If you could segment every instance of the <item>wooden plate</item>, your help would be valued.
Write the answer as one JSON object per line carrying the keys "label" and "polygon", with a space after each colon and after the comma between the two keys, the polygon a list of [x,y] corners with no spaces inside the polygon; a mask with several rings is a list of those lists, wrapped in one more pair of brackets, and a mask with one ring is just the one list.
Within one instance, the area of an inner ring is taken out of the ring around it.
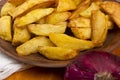
{"label": "wooden plate", "polygon": [[[64,67],[69,64],[72,60],[64,61],[57,61],[49,60],[38,54],[35,54],[27,56],[18,56],[14,46],[11,45],[11,43],[4,40],[0,39],[0,51],[1,51],[8,55],[17,60],[25,63],[30,64],[41,67],[53,67],[51,68],[58,67]],[[116,29],[109,31],[109,33],[105,42],[103,46],[99,48],[96,48],[94,49],[107,51],[109,52],[113,52],[113,54],[115,49],[116,49],[120,48],[120,35],[120,29]],[[2,4],[5,4],[3,3],[7,0],[3,0],[0,2],[0,6]],[[117,50],[119,52],[115,52],[116,54],[120,54],[120,50],[120,49],[119,50],[119,51]],[[92,48],[91,50],[93,50]]]}

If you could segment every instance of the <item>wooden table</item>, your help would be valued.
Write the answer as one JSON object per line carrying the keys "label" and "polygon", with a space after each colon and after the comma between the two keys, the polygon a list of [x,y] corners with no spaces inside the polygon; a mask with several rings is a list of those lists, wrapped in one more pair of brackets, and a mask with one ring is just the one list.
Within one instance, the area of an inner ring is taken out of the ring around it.
{"label": "wooden table", "polygon": [[55,69],[51,68],[45,68],[36,67],[23,71],[15,73],[14,74],[10,76],[6,79],[4,80],[63,80],[63,79],[65,68],[55,68],[57,69],[53,68]]}

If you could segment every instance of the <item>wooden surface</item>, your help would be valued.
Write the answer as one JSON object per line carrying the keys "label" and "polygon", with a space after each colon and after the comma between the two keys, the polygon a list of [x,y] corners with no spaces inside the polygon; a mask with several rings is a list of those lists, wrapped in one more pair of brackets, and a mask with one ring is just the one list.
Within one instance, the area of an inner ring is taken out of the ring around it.
{"label": "wooden surface", "polygon": [[35,67],[33,68],[23,71],[15,73],[6,79],[4,80],[63,80],[63,77],[65,69],[63,68],[59,68],[55,69],[54,67],[54,69],[46,68]]}
{"label": "wooden surface", "polygon": [[[23,71],[15,73],[6,79],[7,80],[64,80],[63,77],[64,77],[65,69],[66,68],[47,68],[36,67]],[[112,49],[112,53],[116,54],[114,55],[119,55],[120,57],[120,46],[119,44],[116,48],[115,47],[113,51]]]}

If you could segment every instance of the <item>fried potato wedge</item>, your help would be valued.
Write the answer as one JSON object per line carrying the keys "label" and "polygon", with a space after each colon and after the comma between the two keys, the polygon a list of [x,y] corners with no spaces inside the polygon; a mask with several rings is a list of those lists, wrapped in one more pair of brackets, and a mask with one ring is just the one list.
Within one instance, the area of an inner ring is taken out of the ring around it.
{"label": "fried potato wedge", "polygon": [[92,2],[90,6],[88,6],[90,7],[85,10],[86,11],[80,12],[80,16],[87,17],[85,18],[90,18],[91,16],[91,12],[94,10],[99,10],[99,6],[93,2]]}
{"label": "fried potato wedge", "polygon": [[78,6],[83,0],[73,0],[76,5]]}
{"label": "fried potato wedge", "polygon": [[91,38],[93,42],[96,46],[100,46],[103,45],[104,40],[105,41],[108,30],[107,32],[108,28],[107,27],[106,17],[105,14],[98,10],[94,11],[92,11],[91,21],[92,31],[92,37]]}
{"label": "fried potato wedge", "polygon": [[32,33],[36,35],[47,36],[51,33],[64,33],[67,27],[67,23],[66,22],[62,22],[60,23],[55,25],[51,24],[31,24],[28,26],[28,30]]}
{"label": "fried potato wedge", "polygon": [[91,22],[89,18],[82,17],[78,17],[78,18],[71,19],[68,25],[71,29],[71,30],[73,33],[75,37],[82,39],[90,39],[91,37],[91,27],[90,22]]}
{"label": "fried potato wedge", "polygon": [[104,0],[92,0],[95,4],[99,6],[103,1]]}
{"label": "fried potato wedge", "polygon": [[109,30],[110,28],[110,30],[114,28],[114,23],[110,16],[108,15],[106,15],[107,26]]}
{"label": "fried potato wedge", "polygon": [[57,23],[66,21],[71,15],[71,12],[55,12],[51,14],[46,17],[46,23],[52,24],[56,24]]}
{"label": "fried potato wedge", "polygon": [[77,14],[87,9],[91,3],[91,0],[85,0],[81,2],[78,6],[76,10],[74,10],[70,18],[71,19],[73,19],[79,17],[79,14]]}
{"label": "fried potato wedge", "polygon": [[120,11],[120,3],[116,2],[108,1],[106,1],[101,4],[102,9],[106,12],[111,16],[113,20],[118,26],[120,29],[120,15],[119,17]]}
{"label": "fried potato wedge", "polygon": [[43,18],[42,18],[35,22],[35,23],[40,24],[45,24],[46,23],[45,18],[44,16]]}
{"label": "fried potato wedge", "polygon": [[94,2],[102,2],[104,0],[91,0]]}
{"label": "fried potato wedge", "polygon": [[8,2],[16,6],[20,5],[26,1],[28,0],[8,0]]}
{"label": "fried potato wedge", "polygon": [[90,19],[82,17],[78,17],[78,18],[71,19],[68,25],[68,27],[73,28],[87,28],[91,27],[90,23]]}
{"label": "fried potato wedge", "polygon": [[56,60],[67,60],[75,58],[78,53],[76,53],[78,52],[72,49],[65,48],[59,47],[54,47],[42,46],[41,48],[41,46],[38,48],[38,52],[49,59]]}
{"label": "fried potato wedge", "polygon": [[54,46],[54,45],[48,38],[44,37],[35,37],[30,40],[17,47],[16,50],[19,56],[20,55],[29,55],[33,53],[37,53],[38,46]]}
{"label": "fried potato wedge", "polygon": [[21,15],[23,15],[35,9],[42,8],[50,8],[55,4],[55,0],[50,0],[43,3],[39,4],[36,5],[24,12],[25,13]]}
{"label": "fried potato wedge", "polygon": [[77,52],[94,48],[94,47],[98,47],[102,46],[106,39],[108,31],[109,30],[114,28],[114,23],[116,23],[120,29],[120,4],[119,2],[104,0],[106,1],[100,0],[7,0],[7,1],[3,6],[1,9],[0,18],[0,38],[4,40],[9,41],[11,45],[15,48],[18,55],[25,56],[30,55],[36,53],[38,53],[44,56],[49,59],[54,60],[66,60],[73,59],[78,54]]}
{"label": "fried potato wedge", "polygon": [[69,36],[65,34],[61,34],[53,33],[54,34],[50,34],[49,37],[52,42],[57,46],[59,47],[68,48],[80,51],[90,49],[94,47],[93,43],[92,42],[92,41],[85,40],[79,39]]}
{"label": "fried potato wedge", "polygon": [[6,2],[1,9],[1,16],[7,16],[9,11],[15,8],[15,5],[12,4],[8,2]]}
{"label": "fried potato wedge", "polygon": [[58,2],[57,1],[58,5],[56,11],[58,12],[69,11],[67,10],[72,10],[76,9],[77,6],[75,4],[73,0],[57,0]]}
{"label": "fried potato wedge", "polygon": [[24,43],[30,39],[31,38],[31,34],[30,33],[26,27],[25,28],[21,28],[14,26],[14,32],[13,36],[12,45],[17,46]]}
{"label": "fried potato wedge", "polygon": [[25,16],[20,17],[19,20],[17,20],[15,25],[18,27],[23,27],[27,25],[37,21],[42,18],[48,15],[54,11],[54,8],[44,8],[42,9],[37,9],[33,10],[25,15]]}
{"label": "fried potato wedge", "polygon": [[9,12],[10,15],[14,18],[24,13],[24,12],[37,5],[40,5],[46,2],[52,1],[54,0],[29,0],[25,1],[25,2],[14,9],[10,11]]}
{"label": "fried potato wedge", "polygon": [[115,13],[111,15],[112,18],[115,23],[116,23],[119,28],[120,28],[120,16],[116,13]]}
{"label": "fried potato wedge", "polygon": [[0,18],[0,38],[1,38],[7,41],[11,41],[12,40],[11,27],[11,17],[9,16],[4,16]]}
{"label": "fried potato wedge", "polygon": [[103,10],[109,14],[112,14],[116,12],[120,12],[119,9],[120,11],[120,4],[117,2],[109,1],[105,1],[103,2],[102,2],[100,6]]}
{"label": "fried potato wedge", "polygon": [[71,30],[73,33],[75,37],[85,40],[83,39],[90,39],[91,37],[91,27],[85,28],[80,28],[76,27],[78,28],[71,28]]}

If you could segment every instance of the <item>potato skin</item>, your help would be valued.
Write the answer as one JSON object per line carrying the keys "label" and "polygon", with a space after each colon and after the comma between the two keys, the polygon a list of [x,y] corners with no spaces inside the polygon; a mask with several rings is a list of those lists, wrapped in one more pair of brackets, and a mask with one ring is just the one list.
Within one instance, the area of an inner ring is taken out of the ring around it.
{"label": "potato skin", "polygon": [[54,11],[54,8],[44,8],[42,9],[36,9],[31,11],[25,15],[21,17],[17,20],[15,25],[18,27],[23,27],[27,25],[37,21],[42,18],[48,15]]}
{"label": "potato skin", "polygon": [[2,17],[3,16],[8,16],[10,14],[8,12],[16,7],[16,6],[8,2],[6,2],[1,9],[1,13],[0,11]]}
{"label": "potato skin", "polygon": [[107,34],[108,30],[106,17],[105,14],[104,15],[101,11],[97,10],[95,11],[93,11],[92,14],[91,19],[92,33],[91,39],[96,46],[102,46],[104,41],[105,41]]}
{"label": "potato skin", "polygon": [[58,5],[56,11],[57,12],[62,12],[70,10],[75,10],[77,7],[73,0],[58,0]]}
{"label": "potato skin", "polygon": [[39,4],[39,5],[44,3],[45,2],[54,1],[52,0],[29,0],[25,1],[25,2],[14,9],[10,11],[9,12],[10,15],[14,18],[18,17],[19,16],[25,12],[26,11]]}
{"label": "potato skin", "polygon": [[71,28],[72,33],[73,31],[74,36],[80,39],[87,40],[87,39],[91,39],[91,28],[89,27],[87,28]]}
{"label": "potato skin", "polygon": [[5,40],[10,41],[12,41],[12,37],[11,28],[11,17],[9,16],[4,16],[0,18],[0,37]]}
{"label": "potato skin", "polygon": [[38,52],[44,56],[49,59],[56,60],[67,60],[75,58],[77,55],[78,54],[77,51],[76,51],[72,49],[65,48],[59,47],[55,47],[41,46],[43,47],[39,46],[38,51]]}
{"label": "potato skin", "polygon": [[71,12],[66,12],[68,11],[64,12],[55,12],[51,14],[46,17],[46,23],[51,24],[55,24],[66,21],[71,15]]}
{"label": "potato skin", "polygon": [[48,38],[44,37],[35,37],[30,40],[17,47],[16,50],[19,56],[20,55],[29,55],[33,53],[37,53],[38,46],[54,46],[54,45]]}
{"label": "potato skin", "polygon": [[25,26],[25,28],[21,28],[14,26],[14,32],[12,41],[12,45],[17,46],[21,44],[22,44],[27,41],[31,38],[31,34]]}
{"label": "potato skin", "polygon": [[103,10],[109,15],[110,15],[113,20],[117,25],[120,29],[120,15],[119,17],[120,11],[120,3],[111,1],[105,1],[104,3],[103,1],[101,5],[100,5]]}
{"label": "potato skin", "polygon": [[49,35],[50,40],[57,46],[59,47],[68,48],[76,50],[81,51],[93,48],[94,46],[93,42],[88,40],[77,39],[77,38],[69,36],[65,34],[63,34],[53,33]]}
{"label": "potato skin", "polygon": [[71,19],[68,25],[68,27],[73,28],[90,28],[92,26],[90,24],[91,22],[89,18],[82,17],[78,17],[78,18]]}
{"label": "potato skin", "polygon": [[91,16],[91,12],[94,10],[99,10],[99,6],[93,2],[92,2],[89,8],[88,7],[85,11],[81,12],[80,11],[80,16],[87,17],[85,18],[90,18]]}
{"label": "potato skin", "polygon": [[62,22],[55,25],[51,24],[34,24],[28,25],[28,28],[29,32],[30,32],[36,35],[45,36],[49,36],[50,33],[64,33],[66,30],[67,26],[67,22]]}

